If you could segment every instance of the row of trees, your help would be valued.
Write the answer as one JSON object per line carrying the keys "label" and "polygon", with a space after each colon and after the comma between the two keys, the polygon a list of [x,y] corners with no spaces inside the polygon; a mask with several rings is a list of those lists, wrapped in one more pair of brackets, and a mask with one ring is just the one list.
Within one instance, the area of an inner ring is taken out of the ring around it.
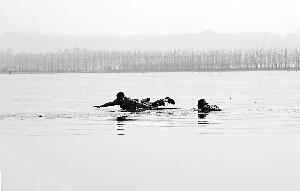
{"label": "row of trees", "polygon": [[184,71],[223,71],[246,70],[300,70],[300,48],[290,49],[279,48],[265,49],[237,50],[184,50],[162,51],[130,51],[126,52],[122,51],[94,51],[83,49],[73,48],[75,49],[66,49],[62,51],[43,53],[34,53],[22,52],[14,53],[11,51],[0,51],[0,72],[51,72],[161,72]]}

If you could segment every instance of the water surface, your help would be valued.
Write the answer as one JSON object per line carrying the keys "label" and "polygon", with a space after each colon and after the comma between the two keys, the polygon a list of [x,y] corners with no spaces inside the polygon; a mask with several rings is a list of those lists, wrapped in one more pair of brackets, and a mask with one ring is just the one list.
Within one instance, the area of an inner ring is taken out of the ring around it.
{"label": "water surface", "polygon": [[[0,124],[5,127],[0,129],[2,136],[25,136],[32,135],[36,136],[53,135],[86,135],[119,134],[118,129],[124,129],[121,134],[148,133],[160,134],[165,133],[178,133],[182,134],[209,133],[223,134],[248,133],[299,133],[300,120],[299,116],[300,110],[300,75],[296,72],[235,72],[231,73],[153,73],[97,74],[68,74],[0,75],[1,90],[0,99]],[[92,105],[98,105],[113,100],[118,91],[122,91],[131,98],[144,98],[149,97],[154,100],[168,96],[175,99],[178,110],[147,111],[136,113],[121,112],[118,106],[109,108],[94,109]],[[220,112],[212,112],[204,118],[191,108],[196,107],[199,98],[205,98],[209,103],[217,105],[224,110]],[[116,120],[125,115],[127,120]]]}
{"label": "water surface", "polygon": [[[38,74],[0,75],[0,168],[2,172],[2,188],[7,191],[30,190],[75,190],[102,190],[121,191],[159,190],[163,191],[200,190],[216,191],[220,190],[273,190],[299,190],[300,174],[300,88],[299,84],[300,76],[297,72],[229,72],[227,73],[136,73],[114,74]],[[130,113],[120,111],[119,107],[95,109],[91,106],[114,100],[117,91],[122,91],[131,98],[144,98],[149,97],[153,100],[168,96],[175,99],[178,109]],[[199,114],[194,109],[199,98],[205,98],[209,103],[218,105],[223,110],[220,112],[212,112],[205,116]]]}

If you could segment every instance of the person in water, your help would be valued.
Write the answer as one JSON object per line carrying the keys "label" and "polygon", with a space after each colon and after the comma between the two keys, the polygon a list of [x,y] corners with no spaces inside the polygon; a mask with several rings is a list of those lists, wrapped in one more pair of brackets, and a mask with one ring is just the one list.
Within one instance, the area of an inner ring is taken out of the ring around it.
{"label": "person in water", "polygon": [[209,113],[211,111],[221,111],[221,109],[216,105],[210,105],[204,100],[206,99],[202,99],[198,100],[198,112],[207,113]]}
{"label": "person in water", "polygon": [[114,101],[106,103],[102,105],[98,106],[93,106],[97,108],[104,107],[119,105],[123,110],[127,110],[132,111],[140,109],[151,109],[155,108],[159,106],[164,106],[165,104],[165,102],[173,104],[175,104],[175,101],[167,96],[165,99],[161,99],[154,102],[150,102],[150,98],[142,99],[143,100],[134,99],[130,99],[128,96],[127,98],[123,92],[119,92],[118,94],[117,92],[117,97]]}

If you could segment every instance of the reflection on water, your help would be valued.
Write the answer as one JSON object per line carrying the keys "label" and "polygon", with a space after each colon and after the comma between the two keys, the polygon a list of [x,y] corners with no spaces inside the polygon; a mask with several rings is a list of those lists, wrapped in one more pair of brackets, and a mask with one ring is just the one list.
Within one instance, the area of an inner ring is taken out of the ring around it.
{"label": "reflection on water", "polygon": [[285,109],[281,111],[271,110],[256,110],[256,109],[232,112],[225,108],[224,110],[219,112],[201,113],[196,110],[191,109],[161,110],[157,111],[129,112],[117,111],[113,112],[104,110],[92,110],[87,113],[38,113],[24,113],[0,115],[0,121],[1,125],[0,132],[0,136],[45,136],[62,135],[67,136],[71,135],[75,136],[92,135],[127,135],[139,133],[156,133],[160,134],[165,133],[171,134],[175,133],[184,134],[227,134],[276,133],[281,132],[296,133],[300,133],[300,127],[299,110],[292,109],[290,113]]}
{"label": "reflection on water", "polygon": [[198,111],[198,117],[199,119],[203,119],[209,114],[207,113],[203,113]]}
{"label": "reflection on water", "polygon": [[201,124],[199,125],[204,124],[210,124],[210,122],[203,120],[198,120],[198,124]]}
{"label": "reflection on water", "polygon": [[117,118],[117,135],[125,135],[125,125],[124,120],[125,122],[128,116],[120,116],[118,117]]}

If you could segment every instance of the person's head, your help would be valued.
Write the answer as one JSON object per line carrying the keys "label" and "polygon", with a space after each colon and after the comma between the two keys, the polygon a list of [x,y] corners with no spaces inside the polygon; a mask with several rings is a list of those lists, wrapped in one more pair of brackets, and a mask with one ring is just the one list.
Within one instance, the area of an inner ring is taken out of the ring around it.
{"label": "person's head", "polygon": [[119,103],[122,103],[125,97],[124,93],[122,92],[118,92],[116,96],[117,96],[117,99]]}
{"label": "person's head", "polygon": [[203,106],[205,106],[207,104],[205,100],[206,99],[201,99],[199,100],[198,101],[198,108],[203,108]]}
{"label": "person's head", "polygon": [[125,96],[123,92],[118,92],[116,96],[118,97],[116,98],[124,98]]}

